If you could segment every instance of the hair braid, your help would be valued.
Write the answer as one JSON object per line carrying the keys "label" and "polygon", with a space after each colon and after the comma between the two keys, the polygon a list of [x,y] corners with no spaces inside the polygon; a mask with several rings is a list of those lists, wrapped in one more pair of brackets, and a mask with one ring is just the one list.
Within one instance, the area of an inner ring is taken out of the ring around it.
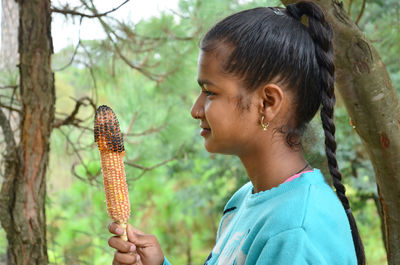
{"label": "hair braid", "polygon": [[341,202],[346,212],[350,225],[354,244],[357,256],[358,264],[365,265],[365,255],[363,245],[357,227],[355,220],[350,208],[349,202],[345,194],[345,188],[341,181],[342,177],[337,165],[336,154],[336,148],[334,116],[334,108],[335,102],[334,85],[335,71],[333,49],[332,41],[333,37],[333,30],[326,20],[322,11],[316,4],[309,2],[298,2],[297,4],[287,5],[287,12],[294,18],[300,20],[302,15],[306,15],[308,19],[308,31],[315,44],[315,54],[319,67],[319,82],[321,90],[321,99],[322,107],[320,113],[325,136],[325,147],[328,163],[329,170],[333,180],[333,184],[336,190],[337,195]]}

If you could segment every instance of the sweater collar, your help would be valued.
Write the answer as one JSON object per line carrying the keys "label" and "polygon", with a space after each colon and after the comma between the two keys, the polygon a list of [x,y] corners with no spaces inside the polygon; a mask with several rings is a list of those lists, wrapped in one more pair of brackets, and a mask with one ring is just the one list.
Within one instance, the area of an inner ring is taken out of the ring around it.
{"label": "sweater collar", "polygon": [[315,168],[314,168],[312,172],[305,172],[299,177],[289,182],[283,183],[276,187],[274,187],[268,190],[257,192],[259,193],[253,193],[254,187],[252,183],[250,183],[248,191],[246,195],[246,204],[249,206],[260,203],[262,201],[268,200],[278,195],[294,189],[300,186],[313,184],[317,184],[325,182],[325,180],[320,170]]}

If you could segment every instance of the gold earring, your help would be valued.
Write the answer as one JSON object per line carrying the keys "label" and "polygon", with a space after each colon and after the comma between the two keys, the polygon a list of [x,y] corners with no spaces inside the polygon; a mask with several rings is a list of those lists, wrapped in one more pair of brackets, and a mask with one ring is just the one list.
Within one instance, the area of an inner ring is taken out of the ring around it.
{"label": "gold earring", "polygon": [[264,131],[266,131],[268,129],[269,123],[268,121],[265,125],[264,122],[264,116],[262,116],[261,123],[261,125]]}

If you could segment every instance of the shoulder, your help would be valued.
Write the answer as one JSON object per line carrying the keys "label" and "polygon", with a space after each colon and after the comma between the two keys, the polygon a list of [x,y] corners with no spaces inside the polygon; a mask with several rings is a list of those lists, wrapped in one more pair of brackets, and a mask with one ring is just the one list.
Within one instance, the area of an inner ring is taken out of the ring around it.
{"label": "shoulder", "polygon": [[263,235],[265,245],[275,243],[279,245],[283,242],[295,242],[301,239],[304,244],[316,251],[330,264],[337,264],[339,253],[342,257],[341,260],[346,260],[345,264],[354,264],[355,252],[349,223],[343,207],[341,203],[332,189],[325,181],[322,174],[319,170],[314,170],[314,172],[306,173],[299,178],[292,181],[291,185],[281,188],[286,191],[280,193],[268,202],[264,207],[268,207],[263,218],[259,219],[262,226],[259,232]]}
{"label": "shoulder", "polygon": [[329,238],[325,238],[325,245],[321,245],[320,242],[315,241],[303,228],[296,228],[294,229],[284,231],[274,236],[268,240],[261,251],[256,257],[257,262],[254,264],[268,264],[283,265],[290,264],[307,265],[311,264],[326,265],[340,265],[344,264],[349,265],[356,265],[357,263],[355,254],[353,249],[332,243]]}
{"label": "shoulder", "polygon": [[252,190],[253,187],[251,182],[249,181],[236,191],[232,196],[227,203],[224,208],[224,214],[228,212],[232,211],[240,207],[244,201],[247,195],[251,194]]}
{"label": "shoulder", "polygon": [[284,224],[281,229],[305,228],[314,223],[324,221],[324,218],[345,221],[347,221],[343,207],[332,189],[326,182],[320,170],[314,168],[313,172],[305,173],[298,178],[290,182],[282,184],[276,188],[276,192],[267,203],[270,210],[270,220]]}
{"label": "shoulder", "polygon": [[342,258],[346,260],[346,264],[355,264],[356,257],[354,245],[351,232],[350,224],[342,204],[331,187],[326,184],[324,185],[310,185],[309,197],[302,222],[302,226],[307,236],[313,243],[324,255],[327,260],[332,262],[338,259],[337,254],[342,252]]}

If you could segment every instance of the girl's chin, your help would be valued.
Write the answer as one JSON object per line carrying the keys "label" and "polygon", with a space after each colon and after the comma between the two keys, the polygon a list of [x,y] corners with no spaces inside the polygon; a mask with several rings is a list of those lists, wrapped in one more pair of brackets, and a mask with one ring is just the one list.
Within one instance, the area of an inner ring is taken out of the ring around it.
{"label": "girl's chin", "polygon": [[207,151],[208,152],[214,154],[232,155],[236,155],[235,154],[226,149],[222,148],[221,147],[216,145],[209,140],[211,139],[206,139],[204,143],[204,146]]}
{"label": "girl's chin", "polygon": [[211,139],[205,139],[204,146],[206,150],[210,153],[218,153],[218,149],[215,148],[217,147],[210,142],[212,141],[208,141]]}

